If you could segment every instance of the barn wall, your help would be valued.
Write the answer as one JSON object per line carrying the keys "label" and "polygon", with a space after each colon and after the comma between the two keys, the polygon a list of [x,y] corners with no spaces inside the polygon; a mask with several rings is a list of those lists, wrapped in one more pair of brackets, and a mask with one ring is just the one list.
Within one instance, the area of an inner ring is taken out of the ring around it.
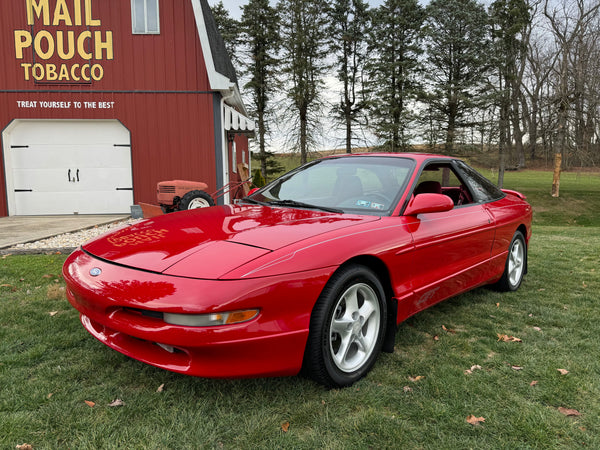
{"label": "barn wall", "polygon": [[[81,22],[85,22],[85,4],[91,5],[90,17],[95,25],[77,25],[77,10],[68,10],[72,26],[66,24],[64,9],[58,19],[54,15],[58,0],[49,0],[49,26],[36,17],[32,26],[27,23],[26,0],[0,3],[0,84],[0,131],[16,119],[118,119],[131,132],[134,197],[135,202],[154,202],[156,182],[170,179],[190,179],[208,182],[209,190],[216,190],[218,182],[215,118],[219,113],[212,108],[220,103],[220,94],[211,92],[190,2],[181,0],[160,0],[160,35],[132,35],[131,4],[126,0],[81,0]],[[71,32],[76,40],[85,32],[82,39],[83,49],[75,48],[71,59],[61,58],[57,46],[63,40],[62,56],[69,56],[68,36]],[[3,161],[0,161],[0,215],[7,215],[6,192]],[[83,81],[78,68],[87,63],[96,66],[95,73],[97,80]],[[27,33],[31,33],[32,39],[43,31],[39,52],[48,59],[41,59],[33,49],[36,43],[26,46]],[[33,64],[43,64],[45,77],[40,78],[41,68],[34,72]],[[74,74],[80,78],[79,82],[63,79]],[[85,60],[79,53],[97,56],[91,60]],[[52,38],[55,46],[53,53],[47,44]],[[71,8],[74,1],[61,2]],[[100,44],[98,48],[95,43],[96,31]],[[47,70],[48,65],[54,65],[56,69]]]}

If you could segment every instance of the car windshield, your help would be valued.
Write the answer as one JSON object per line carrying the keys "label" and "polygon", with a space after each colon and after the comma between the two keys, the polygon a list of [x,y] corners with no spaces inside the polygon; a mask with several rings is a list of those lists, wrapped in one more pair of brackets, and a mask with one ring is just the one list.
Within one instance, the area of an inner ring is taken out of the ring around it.
{"label": "car windshield", "polygon": [[279,178],[244,200],[249,203],[263,203],[275,206],[309,208],[327,211],[386,216],[392,212],[406,186],[415,165],[414,161],[407,158],[379,156],[353,156],[322,159],[307,164]]}

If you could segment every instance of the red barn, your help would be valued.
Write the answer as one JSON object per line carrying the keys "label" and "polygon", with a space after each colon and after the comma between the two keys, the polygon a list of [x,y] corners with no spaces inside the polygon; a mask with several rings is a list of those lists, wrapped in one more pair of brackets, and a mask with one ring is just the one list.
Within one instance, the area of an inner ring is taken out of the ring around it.
{"label": "red barn", "polygon": [[235,72],[206,0],[22,0],[0,2],[0,118],[1,141],[0,182],[0,216],[17,215],[129,213],[131,204],[142,202],[155,203],[157,181],[173,179],[186,179],[206,182],[212,192],[238,178],[237,163],[249,163],[248,134],[255,126],[248,117],[239,92]]}

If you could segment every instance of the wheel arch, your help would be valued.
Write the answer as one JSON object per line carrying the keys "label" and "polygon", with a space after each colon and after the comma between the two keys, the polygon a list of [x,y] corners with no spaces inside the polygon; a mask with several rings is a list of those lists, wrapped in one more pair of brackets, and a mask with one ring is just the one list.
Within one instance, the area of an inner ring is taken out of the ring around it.
{"label": "wheel arch", "polygon": [[398,312],[398,303],[394,295],[390,274],[387,265],[380,259],[371,255],[358,255],[344,262],[336,271],[346,266],[354,264],[358,264],[366,267],[373,271],[377,276],[384,290],[386,303],[388,312],[385,334],[382,351],[392,353],[394,349],[395,339],[397,328],[396,320]]}
{"label": "wheel arch", "polygon": [[521,232],[525,240],[525,261],[524,274],[528,274],[528,249],[529,241],[528,237],[527,228],[525,224],[522,224],[515,230]]}

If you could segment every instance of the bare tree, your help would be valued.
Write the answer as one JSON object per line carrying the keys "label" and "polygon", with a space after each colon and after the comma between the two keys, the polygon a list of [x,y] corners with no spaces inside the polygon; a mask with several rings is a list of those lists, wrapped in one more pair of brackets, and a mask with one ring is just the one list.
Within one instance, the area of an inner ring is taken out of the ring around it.
{"label": "bare tree", "polygon": [[559,6],[552,6],[549,0],[545,0],[544,9],[544,14],[547,18],[558,50],[558,56],[555,69],[557,77],[556,102],[557,107],[556,142],[554,161],[554,171],[552,187],[552,197],[559,197],[560,189],[560,175],[563,157],[567,150],[567,128],[569,116],[570,100],[574,93],[572,87],[569,86],[570,62],[575,55],[577,43],[585,39],[590,31],[590,25],[596,18],[600,6],[600,2],[595,1],[590,4],[584,0],[576,0],[572,3],[564,1]]}

